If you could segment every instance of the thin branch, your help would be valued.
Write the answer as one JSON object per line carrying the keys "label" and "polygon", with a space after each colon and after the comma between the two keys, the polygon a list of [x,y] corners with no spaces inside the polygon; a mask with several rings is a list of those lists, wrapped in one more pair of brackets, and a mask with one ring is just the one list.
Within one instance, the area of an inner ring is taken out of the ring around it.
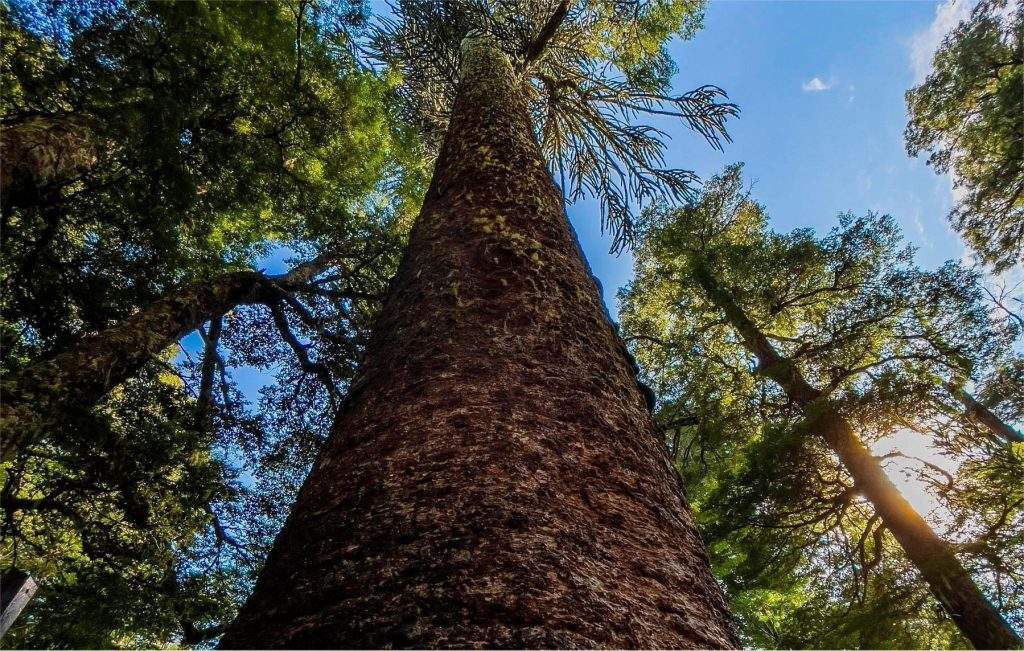
{"label": "thin branch", "polygon": [[291,330],[280,302],[269,305],[276,326],[282,336],[295,355],[302,369],[307,372],[315,375],[322,383],[328,392],[332,407],[336,412],[338,404],[337,390],[327,367],[320,363],[315,363],[309,358],[307,346],[301,343]]}
{"label": "thin branch", "polygon": [[200,386],[196,404],[194,424],[197,430],[205,429],[212,399],[213,384],[219,355],[217,351],[217,346],[222,332],[223,322],[223,315],[217,315],[211,320],[208,333],[201,326],[199,333],[204,343],[204,351],[201,370]]}
{"label": "thin branch", "polygon": [[532,63],[538,60],[544,53],[549,43],[566,17],[570,4],[568,0],[561,0],[555,10],[536,37],[523,52],[523,67],[526,68]]}

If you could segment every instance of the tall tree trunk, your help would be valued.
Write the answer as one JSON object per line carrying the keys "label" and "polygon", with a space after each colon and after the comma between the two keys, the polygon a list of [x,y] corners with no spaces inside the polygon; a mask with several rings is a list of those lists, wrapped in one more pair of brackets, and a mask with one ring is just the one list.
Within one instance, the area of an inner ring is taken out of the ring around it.
{"label": "tall tree trunk", "polygon": [[531,128],[520,84],[504,55],[481,37],[464,41],[462,76],[449,127],[426,199],[351,393],[266,562],[253,594],[221,642],[222,648],[283,647],[734,647],[739,644],[663,443],[659,440],[621,343],[608,323],[597,288],[565,217],[561,196],[549,177]]}
{"label": "tall tree trunk", "polygon": [[199,282],[171,292],[128,318],[101,332],[85,337],[69,349],[50,359],[32,364],[4,379],[0,388],[0,444],[4,460],[8,460],[44,430],[73,420],[76,414],[89,410],[114,388],[137,373],[145,363],[206,321],[239,305],[277,300],[274,284],[285,287],[306,281],[325,267],[325,261],[319,259],[297,267],[286,275],[272,277],[253,271],[232,272],[212,280]]}
{"label": "tall tree trunk", "polygon": [[999,443],[1012,442],[1024,442],[1024,434],[1009,425],[982,403],[976,400],[972,395],[956,384],[951,382],[946,384],[947,390],[964,405],[967,416],[981,424]]}
{"label": "tall tree trunk", "polygon": [[1000,649],[1019,648],[1024,644],[1005,620],[985,597],[956,557],[951,546],[938,536],[906,500],[885,473],[877,457],[873,456],[838,410],[836,404],[807,382],[794,362],[781,356],[726,288],[722,287],[704,263],[694,259],[693,269],[695,278],[707,295],[724,313],[747,347],[758,359],[758,372],[772,378],[804,411],[806,431],[817,433],[837,455],[854,480],[856,487],[868,500],[927,583],[931,591],[967,639],[978,649]]}

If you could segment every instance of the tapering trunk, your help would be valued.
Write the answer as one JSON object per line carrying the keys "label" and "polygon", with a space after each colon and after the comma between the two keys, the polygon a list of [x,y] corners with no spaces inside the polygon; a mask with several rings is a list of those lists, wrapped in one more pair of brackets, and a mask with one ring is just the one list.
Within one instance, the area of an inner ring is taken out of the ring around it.
{"label": "tapering trunk", "polygon": [[35,363],[3,379],[0,394],[0,442],[4,460],[9,459],[47,428],[60,427],[93,407],[113,389],[137,373],[145,363],[206,321],[241,304],[263,302],[274,299],[271,280],[282,284],[303,281],[323,267],[318,261],[298,267],[287,275],[272,278],[254,271],[233,272],[208,281],[202,281],[171,292],[133,315],[101,332],[85,337],[69,349],[48,360]]}
{"label": "tapering trunk", "polygon": [[1000,443],[1009,442],[1024,442],[1024,434],[1012,427],[961,387],[951,383],[946,383],[947,390],[963,404],[968,417],[978,422]]}
{"label": "tapering trunk", "polygon": [[481,38],[465,41],[462,76],[448,131],[422,211],[368,348],[361,373],[266,562],[254,593],[220,643],[223,648],[266,647],[735,647],[738,643],[680,487],[569,225],[558,193],[547,173],[529,123],[520,83],[503,55]]}
{"label": "tapering trunk", "polygon": [[857,488],[867,499],[925,580],[933,594],[967,639],[978,649],[1005,649],[1022,647],[1022,642],[1006,621],[985,597],[955,555],[951,546],[937,535],[890,481],[877,457],[871,454],[833,402],[806,381],[796,364],[778,354],[769,341],[703,263],[694,261],[694,276],[711,300],[722,310],[747,347],[759,359],[758,371],[772,378],[804,412],[806,430],[821,437],[836,454],[853,479]]}

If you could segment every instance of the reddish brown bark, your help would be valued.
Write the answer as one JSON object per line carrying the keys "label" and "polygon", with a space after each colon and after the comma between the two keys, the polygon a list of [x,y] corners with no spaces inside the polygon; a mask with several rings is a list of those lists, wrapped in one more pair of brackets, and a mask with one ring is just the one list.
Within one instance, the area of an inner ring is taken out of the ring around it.
{"label": "reddish brown bark", "polygon": [[90,409],[113,389],[138,372],[147,362],[206,321],[239,305],[278,300],[272,284],[284,287],[307,280],[324,267],[323,261],[317,260],[300,266],[285,276],[269,277],[256,271],[239,271],[177,289],[126,319],[101,332],[85,337],[69,349],[50,359],[33,364],[4,379],[0,393],[0,446],[5,461],[47,428],[59,427],[84,410]]}
{"label": "reddish brown bark", "polygon": [[834,403],[806,381],[796,364],[780,355],[756,325],[735,301],[729,291],[720,285],[703,262],[694,260],[694,277],[710,298],[724,313],[747,347],[759,359],[758,371],[773,379],[804,412],[806,430],[822,438],[835,453],[854,480],[857,490],[865,496],[925,580],[932,593],[967,639],[978,649],[1000,649],[1021,648],[1022,642],[1006,621],[985,597],[957,558],[951,546],[938,536],[906,500],[885,473],[877,457],[872,455]]}
{"label": "reddish brown bark", "polygon": [[520,84],[503,55],[477,39],[466,55],[459,93],[426,201],[366,354],[362,371],[272,550],[253,594],[221,642],[222,648],[485,647],[735,647],[738,643],[678,482],[565,216],[561,198],[547,173],[529,123]]}

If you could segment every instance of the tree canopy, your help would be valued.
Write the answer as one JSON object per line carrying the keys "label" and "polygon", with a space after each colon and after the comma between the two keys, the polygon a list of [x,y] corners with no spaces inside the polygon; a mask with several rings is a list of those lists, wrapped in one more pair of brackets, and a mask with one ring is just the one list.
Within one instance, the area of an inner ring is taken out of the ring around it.
{"label": "tree canopy", "polygon": [[679,121],[718,149],[729,139],[725,122],[739,112],[719,87],[709,84],[679,95],[670,93],[670,79],[676,68],[665,47],[671,36],[688,38],[700,27],[703,3],[691,0],[634,0],[610,2],[570,2],[566,0],[476,0],[453,2],[399,0],[373,31],[368,49],[374,59],[401,76],[399,91],[407,120],[436,142],[444,132],[458,76],[461,41],[470,31],[490,34],[527,80],[526,89],[533,125],[553,176],[570,202],[588,195],[600,200],[603,224],[614,233],[613,250],[631,243],[634,218],[644,206],[659,200],[676,201],[690,197],[698,179],[693,171],[665,167],[666,131],[638,121],[664,115]]}
{"label": "tree canopy", "polygon": [[[268,277],[273,296],[217,314],[196,314],[202,344],[159,350],[135,376],[105,386],[99,404],[61,405],[60,416],[26,446],[4,451],[4,559],[40,578],[43,589],[11,634],[21,644],[144,645],[175,639],[191,645],[215,637],[245,593],[353,375],[374,313],[397,259],[439,135],[418,85],[430,74],[453,75],[442,64],[471,29],[488,31],[521,65],[536,69],[530,96],[552,166],[570,170],[571,196],[587,191],[605,201],[606,215],[626,243],[634,210],[649,199],[684,197],[695,178],[690,172],[661,169],[664,133],[631,124],[636,115],[667,110],[717,145],[726,136],[723,122],[737,110],[712,86],[678,98],[664,95],[673,67],[663,44],[672,35],[688,36],[699,26],[700,6],[686,2],[586,3],[402,3],[372,21],[362,4],[324,4],[304,0],[258,3],[69,2],[14,2],[3,7],[3,299],[4,382],[62,376],[42,372],[84,345],[119,346],[124,324],[151,322],[148,312],[272,256],[329,262],[303,286],[288,288]],[[232,377],[253,370],[273,376],[253,406]],[[428,94],[442,119],[453,90],[448,82]],[[417,69],[419,35],[430,33],[433,65]],[[72,395],[69,385],[53,384],[47,395]],[[139,330],[131,343],[152,336]]]}
{"label": "tree canopy", "polygon": [[[818,439],[805,436],[803,414],[757,366],[731,326],[694,280],[694,260],[706,261],[772,343],[840,407],[864,439],[878,442],[898,432],[915,433],[935,452],[928,460],[895,449],[882,459],[922,478],[937,504],[932,521],[943,528],[992,600],[1019,627],[1021,577],[1013,561],[1024,523],[1018,477],[1024,460],[1020,444],[1008,444],[969,416],[946,385],[951,381],[982,393],[1002,370],[1019,364],[1020,325],[989,305],[977,274],[951,262],[933,272],[919,269],[891,217],[841,215],[837,226],[823,237],[806,228],[784,235],[770,231],[765,210],[745,191],[739,165],[710,181],[700,199],[683,208],[654,210],[646,216],[646,238],[637,253],[636,278],[622,295],[623,331],[659,397],[658,413],[668,444],[688,484],[713,555],[713,565],[726,583],[747,640],[756,646],[885,647],[963,645],[954,628],[929,605],[931,597],[855,484]],[[1020,421],[1015,398],[988,403],[1009,421]]]}
{"label": "tree canopy", "polygon": [[[735,165],[702,184],[693,171],[666,166],[670,135],[660,124],[677,123],[717,150],[731,139],[725,127],[740,110],[717,85],[674,92],[669,41],[689,38],[702,27],[704,4],[698,0],[399,0],[374,10],[361,1],[271,0],[256,2],[105,0],[10,0],[0,4],[0,341],[1,403],[0,570],[26,569],[42,587],[3,641],[19,647],[209,646],[222,634],[249,593],[300,486],[358,379],[363,352],[400,261],[453,109],[465,37],[481,33],[510,60],[548,171],[567,202],[594,197],[615,251],[633,248],[636,278],[620,294],[625,357],[638,365],[669,453],[686,486],[716,574],[726,590],[745,643],[760,647],[963,647],[967,643],[838,454],[810,431],[808,412],[774,380],[698,277],[707,273],[777,351],[788,371],[818,388],[885,466],[923,485],[931,506],[921,514],[946,541],[984,594],[1018,631],[1024,629],[1024,444],[1024,326],[1019,297],[991,290],[982,271],[957,261],[923,269],[890,215],[840,213],[832,230],[776,232]],[[1023,10],[1007,0],[985,0],[944,40],[926,81],[908,93],[907,150],[953,176],[959,198],[951,222],[990,270],[1005,271],[1020,261],[1024,233]],[[507,238],[513,254],[541,245]]]}
{"label": "tree canopy", "polygon": [[[99,407],[79,409],[73,422],[54,428],[4,464],[2,562],[28,570],[43,587],[10,634],[18,645],[151,646],[177,639],[191,645],[215,637],[244,595],[326,426],[332,401],[351,376],[369,320],[394,265],[421,189],[423,166],[414,132],[393,119],[390,83],[359,67],[349,52],[347,31],[365,20],[357,7],[315,7],[309,3],[69,2],[44,5],[18,2],[0,9],[3,26],[3,366],[6,376],[57,355],[190,283],[211,283],[275,254],[302,261],[325,256],[329,263],[302,287],[290,287],[267,305],[208,315],[199,322],[205,346],[159,351],[137,376],[115,388]],[[278,376],[266,385],[259,411],[253,411],[231,377],[244,364]]]}
{"label": "tree canopy", "polygon": [[969,19],[954,28],[945,38],[934,56],[933,70],[922,84],[906,93],[909,121],[906,130],[906,147],[912,157],[927,151],[929,163],[938,173],[951,172],[958,199],[949,216],[954,226],[985,263],[999,271],[1020,262],[1024,253],[1024,120],[1020,111],[1024,101],[1024,5],[1006,0],[983,0],[973,10]]}

